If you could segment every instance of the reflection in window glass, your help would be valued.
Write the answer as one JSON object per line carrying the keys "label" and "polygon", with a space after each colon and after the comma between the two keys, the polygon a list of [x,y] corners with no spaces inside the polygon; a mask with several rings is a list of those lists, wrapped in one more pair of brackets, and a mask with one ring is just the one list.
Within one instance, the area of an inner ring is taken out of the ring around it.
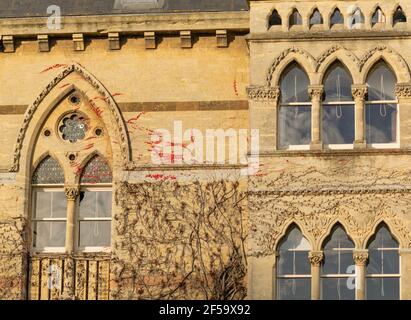
{"label": "reflection in window glass", "polygon": [[325,300],[351,300],[355,299],[355,286],[352,279],[355,270],[353,258],[353,254],[354,244],[341,226],[337,226],[333,231],[331,236],[324,247],[324,262],[322,268],[322,298]]}
{"label": "reflection in window glass", "polygon": [[385,23],[386,21],[385,16],[381,8],[377,7],[377,8],[374,13],[372,17],[372,24],[373,26],[378,23]]}
{"label": "reflection in window glass", "polygon": [[372,239],[368,247],[369,252],[369,256],[367,268],[366,291],[367,299],[374,300],[399,300],[399,275],[400,271],[399,256],[399,244],[392,236],[386,225],[381,225]]}
{"label": "reflection in window glass", "polygon": [[331,21],[331,26],[339,24],[344,24],[344,20],[343,16],[338,8],[337,7],[331,16],[330,23]]}
{"label": "reflection in window glass", "polygon": [[309,78],[299,65],[295,63],[293,63],[285,70],[282,76],[280,81],[281,97],[281,103],[309,102],[310,100],[308,93]]}
{"label": "reflection in window glass", "polygon": [[286,237],[281,243],[278,251],[277,272],[277,298],[281,300],[297,300],[310,299],[311,293],[311,268],[308,258],[308,254],[311,248],[309,243],[306,238],[304,238],[301,232],[297,227],[293,227],[288,233]]}
{"label": "reflection in window glass", "polygon": [[279,124],[279,142],[281,148],[286,148],[293,145],[306,145],[310,144],[311,140],[311,107],[307,106],[280,106],[278,126]]}
{"label": "reflection in window glass", "polygon": [[34,221],[34,230],[33,238],[34,248],[42,249],[47,248],[65,247],[66,227],[66,221]]}
{"label": "reflection in window glass", "polygon": [[313,13],[310,18],[310,25],[316,25],[323,24],[323,19],[321,15],[321,14],[318,9],[315,9]]}
{"label": "reflection in window glass", "polygon": [[325,77],[324,86],[325,98],[325,102],[353,101],[351,87],[352,83],[352,79],[351,77],[343,65],[339,61],[331,66]]}
{"label": "reflection in window glass", "polygon": [[289,25],[290,27],[296,25],[302,25],[302,18],[298,11],[299,10],[294,9],[294,10],[290,16],[289,21]]}
{"label": "reflection in window glass", "polygon": [[111,221],[80,221],[79,244],[81,248],[88,247],[106,247],[110,246],[111,232]]}

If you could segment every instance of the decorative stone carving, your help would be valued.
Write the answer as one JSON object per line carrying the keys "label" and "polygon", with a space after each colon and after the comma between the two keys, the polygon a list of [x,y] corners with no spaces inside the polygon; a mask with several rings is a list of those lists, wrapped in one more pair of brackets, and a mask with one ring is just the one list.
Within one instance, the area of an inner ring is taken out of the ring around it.
{"label": "decorative stone carving", "polygon": [[346,56],[347,55],[353,62],[353,63],[358,64],[358,60],[359,61],[356,55],[348,50],[342,46],[338,44],[336,45],[334,45],[322,53],[317,59],[317,72],[318,70],[318,69],[325,60],[335,52],[339,51],[337,50],[342,50]]}
{"label": "decorative stone carving", "polygon": [[15,46],[14,37],[10,35],[7,35],[2,37],[3,49],[4,52],[7,53],[11,53],[15,51]]}
{"label": "decorative stone carving", "polygon": [[82,34],[73,34],[73,46],[75,51],[83,51],[85,50],[84,35]]}
{"label": "decorative stone carving", "polygon": [[120,36],[118,32],[114,32],[116,33],[108,33],[108,38],[109,50],[119,50],[121,47],[120,40]]}
{"label": "decorative stone carving", "polygon": [[319,101],[323,98],[322,97],[324,90],[322,85],[311,85],[313,86],[308,86],[308,93],[311,99],[314,100]]}
{"label": "decorative stone carving", "polygon": [[366,63],[376,52],[381,51],[385,51],[395,56],[397,61],[401,66],[407,70],[409,70],[407,63],[404,60],[399,54],[392,49],[386,46],[385,46],[380,45],[375,47],[370,50],[359,60],[357,64],[361,71]]}
{"label": "decorative stone carving", "polygon": [[180,31],[180,44],[181,48],[192,48],[192,36],[191,31]]}
{"label": "decorative stone carving", "polygon": [[39,35],[37,36],[39,52],[48,52],[50,51],[49,40],[49,39],[48,35]]}
{"label": "decorative stone carving", "polygon": [[218,30],[216,31],[217,47],[228,47],[228,34],[227,30]]}
{"label": "decorative stone carving", "polygon": [[368,91],[368,89],[366,85],[352,85],[352,94],[355,100],[364,100]]}
{"label": "decorative stone carving", "polygon": [[316,267],[320,267],[322,262],[324,258],[324,253],[321,251],[310,251],[309,254],[308,258],[310,262],[311,265]]}
{"label": "decorative stone carving", "polygon": [[357,266],[365,266],[368,260],[368,255],[369,257],[368,251],[354,251],[353,253],[353,257],[354,261]]}
{"label": "decorative stone carving", "polygon": [[279,97],[280,93],[280,91],[279,87],[275,87],[255,86],[251,86],[247,88],[247,90],[248,96],[250,100],[263,101],[277,101]]}
{"label": "decorative stone carving", "polygon": [[395,90],[397,98],[401,99],[404,98],[411,98],[411,83],[400,83],[396,85]]}
{"label": "decorative stone carving", "polygon": [[77,198],[79,194],[79,188],[75,186],[67,186],[69,187],[65,187],[65,194],[68,201],[75,201]]}
{"label": "decorative stone carving", "polygon": [[148,49],[156,49],[157,44],[156,40],[156,36],[155,32],[144,32],[145,44],[145,48]]}

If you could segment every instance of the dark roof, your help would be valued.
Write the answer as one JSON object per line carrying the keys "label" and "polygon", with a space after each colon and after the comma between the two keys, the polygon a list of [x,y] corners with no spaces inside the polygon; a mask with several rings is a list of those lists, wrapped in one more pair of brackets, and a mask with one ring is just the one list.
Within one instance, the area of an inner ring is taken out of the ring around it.
{"label": "dark roof", "polygon": [[165,13],[180,12],[194,12],[241,11],[247,11],[248,7],[247,0],[0,0],[0,17],[42,17],[48,16],[47,9],[49,6],[56,5],[60,7],[62,16],[85,15],[131,14],[136,13],[156,13],[161,12]]}

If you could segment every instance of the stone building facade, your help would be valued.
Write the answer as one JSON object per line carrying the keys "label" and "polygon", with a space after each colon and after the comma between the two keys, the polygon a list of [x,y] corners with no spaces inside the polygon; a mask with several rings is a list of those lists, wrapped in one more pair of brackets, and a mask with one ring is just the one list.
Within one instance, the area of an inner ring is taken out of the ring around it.
{"label": "stone building facade", "polygon": [[[410,35],[411,5],[406,1],[235,1],[124,1],[76,2],[77,6],[70,6],[67,1],[54,1],[51,9],[34,4],[21,7],[14,2],[5,0],[0,12],[1,51],[0,56],[0,145],[0,299],[411,299],[411,227],[410,168],[411,131],[407,118],[411,116]],[[233,158],[231,144],[217,145],[197,137],[208,138],[211,132],[222,131],[225,142],[239,142]],[[258,149],[255,145],[250,128],[259,130]],[[246,160],[260,165],[256,170],[247,170]],[[245,141],[240,138],[244,129],[251,134]],[[218,159],[223,153],[229,161]]]}

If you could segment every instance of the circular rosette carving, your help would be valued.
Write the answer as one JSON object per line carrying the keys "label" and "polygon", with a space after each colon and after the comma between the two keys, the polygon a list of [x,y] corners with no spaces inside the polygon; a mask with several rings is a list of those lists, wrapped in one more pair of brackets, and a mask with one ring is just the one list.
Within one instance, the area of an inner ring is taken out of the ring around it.
{"label": "circular rosette carving", "polygon": [[62,139],[70,142],[74,143],[85,138],[88,128],[87,119],[82,115],[77,113],[73,113],[64,117],[60,122],[59,127],[59,131]]}

